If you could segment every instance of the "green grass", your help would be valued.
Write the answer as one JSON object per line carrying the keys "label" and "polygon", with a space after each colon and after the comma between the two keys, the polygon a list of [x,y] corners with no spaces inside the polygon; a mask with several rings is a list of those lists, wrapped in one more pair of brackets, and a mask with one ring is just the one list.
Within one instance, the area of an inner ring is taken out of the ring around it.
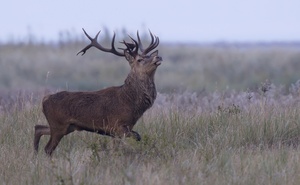
{"label": "green grass", "polygon": [[5,109],[0,115],[0,146],[1,156],[0,179],[3,184],[175,184],[300,184],[300,178],[300,149],[299,145],[300,127],[300,108],[298,102],[300,98],[296,93],[281,94],[280,88],[272,86],[264,95],[258,91],[251,92],[253,97],[249,100],[244,92],[237,92],[215,93],[208,95],[204,95],[192,93],[172,94],[159,94],[155,104],[142,118],[133,129],[142,135],[142,141],[137,142],[129,138],[120,140],[87,132],[75,132],[63,138],[51,160],[44,153],[43,149],[49,136],[42,136],[39,155],[34,156],[33,147],[33,128],[35,124],[46,124],[40,109],[40,100],[42,95],[21,95],[7,108],[2,104]]}

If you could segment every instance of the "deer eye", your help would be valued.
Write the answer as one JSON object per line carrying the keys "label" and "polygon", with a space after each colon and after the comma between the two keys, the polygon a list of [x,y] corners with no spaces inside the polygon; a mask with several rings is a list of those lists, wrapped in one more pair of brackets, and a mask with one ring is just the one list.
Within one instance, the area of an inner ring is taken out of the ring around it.
{"label": "deer eye", "polygon": [[140,63],[140,62],[144,60],[142,59],[138,59],[137,61]]}

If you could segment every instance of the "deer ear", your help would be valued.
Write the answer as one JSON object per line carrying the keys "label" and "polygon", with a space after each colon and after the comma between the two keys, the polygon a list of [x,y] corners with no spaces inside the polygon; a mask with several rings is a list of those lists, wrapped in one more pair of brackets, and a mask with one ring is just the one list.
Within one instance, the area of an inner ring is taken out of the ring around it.
{"label": "deer ear", "polygon": [[129,54],[130,53],[126,51],[124,52],[126,60],[130,63],[133,63],[131,62],[135,59],[134,58],[133,56]]}
{"label": "deer ear", "polygon": [[151,58],[153,56],[158,56],[158,50],[156,50],[150,54]]}

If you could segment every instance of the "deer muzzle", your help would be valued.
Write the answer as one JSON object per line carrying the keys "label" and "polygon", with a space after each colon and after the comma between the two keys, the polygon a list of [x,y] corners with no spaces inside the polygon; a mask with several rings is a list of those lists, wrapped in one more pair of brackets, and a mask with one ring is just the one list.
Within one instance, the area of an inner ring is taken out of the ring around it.
{"label": "deer muzzle", "polygon": [[162,57],[158,56],[156,56],[155,59],[156,62],[155,63],[157,66],[160,65],[162,60],[163,60]]}

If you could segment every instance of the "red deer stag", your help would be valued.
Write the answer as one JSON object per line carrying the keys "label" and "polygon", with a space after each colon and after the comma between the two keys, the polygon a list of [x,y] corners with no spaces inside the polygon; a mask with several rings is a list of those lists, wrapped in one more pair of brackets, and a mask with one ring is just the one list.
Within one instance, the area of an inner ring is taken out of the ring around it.
{"label": "red deer stag", "polygon": [[[114,46],[115,38],[115,33],[112,39],[111,48],[106,48],[100,45],[97,39],[100,32],[99,31],[93,39],[83,30],[88,39],[92,42],[79,52],[84,55],[87,50],[93,46],[102,51],[112,53],[118,56],[124,56],[129,63],[131,69],[123,85],[114,87],[110,87],[105,89],[93,92],[70,92],[64,91],[44,97],[42,104],[43,112],[48,122],[49,126],[43,125],[35,125],[34,144],[35,151],[37,154],[40,139],[42,135],[50,135],[50,139],[45,147],[45,152],[50,156],[64,136],[76,130],[81,131],[83,130],[113,137],[131,137],[138,141],[142,140],[140,136],[137,132],[132,130],[138,119],[142,116],[144,112],[152,106],[156,97],[156,89],[154,81],[154,77],[156,69],[161,63],[162,59],[158,54],[158,49],[150,54],[147,54],[159,45],[159,38],[155,36],[150,32],[151,42],[147,48],[143,48],[138,32],[136,40],[129,36],[132,42],[120,42],[125,45],[126,49],[118,48],[122,51],[117,51]],[[139,54],[138,50],[142,51]]]}

